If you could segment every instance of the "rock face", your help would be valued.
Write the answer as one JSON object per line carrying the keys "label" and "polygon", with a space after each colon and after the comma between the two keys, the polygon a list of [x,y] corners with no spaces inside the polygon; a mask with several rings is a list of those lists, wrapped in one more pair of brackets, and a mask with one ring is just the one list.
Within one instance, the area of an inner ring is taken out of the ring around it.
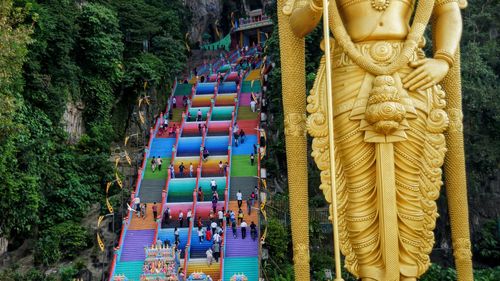
{"label": "rock face", "polygon": [[[189,30],[189,41],[194,44],[198,43],[201,44],[203,40],[203,33],[216,34],[215,30],[216,22],[221,20],[224,0],[185,0],[184,4],[188,7],[192,14],[192,20],[190,24],[191,26]],[[242,13],[247,14],[254,8],[262,8],[271,4],[272,0],[234,0],[239,9],[243,9]],[[227,34],[220,34],[223,36]]]}
{"label": "rock face", "polygon": [[64,130],[68,133],[69,137],[69,143],[76,143],[80,138],[84,132],[83,116],[82,115],[84,108],[83,103],[79,102],[74,102],[68,101],[62,120]]}
{"label": "rock face", "polygon": [[2,237],[0,237],[0,256],[7,252],[8,244],[8,240],[6,238]]}
{"label": "rock face", "polygon": [[190,10],[192,14],[192,18],[190,30],[189,35],[189,40],[193,43],[202,43],[202,35],[207,32],[210,26],[215,26],[215,22],[220,19],[222,11],[222,0],[186,0],[185,3]]}

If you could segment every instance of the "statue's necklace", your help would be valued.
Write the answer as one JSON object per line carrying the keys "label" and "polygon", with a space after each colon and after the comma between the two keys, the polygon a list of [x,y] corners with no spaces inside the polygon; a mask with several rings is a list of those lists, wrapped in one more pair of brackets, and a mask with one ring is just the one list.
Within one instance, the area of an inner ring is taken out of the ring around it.
{"label": "statue's necklace", "polygon": [[382,75],[389,75],[397,71],[407,64],[418,46],[418,43],[422,38],[434,7],[435,0],[420,0],[418,2],[413,21],[403,47],[399,55],[387,66],[378,65],[365,56],[357,49],[345,27],[339,12],[337,4],[337,0],[332,0],[332,4],[329,6],[332,12],[331,23],[331,30],[337,43],[344,51],[353,62],[363,69],[377,76]]}
{"label": "statue's necklace", "polygon": [[390,4],[390,0],[371,0],[371,6],[375,9],[379,11],[384,11]]}

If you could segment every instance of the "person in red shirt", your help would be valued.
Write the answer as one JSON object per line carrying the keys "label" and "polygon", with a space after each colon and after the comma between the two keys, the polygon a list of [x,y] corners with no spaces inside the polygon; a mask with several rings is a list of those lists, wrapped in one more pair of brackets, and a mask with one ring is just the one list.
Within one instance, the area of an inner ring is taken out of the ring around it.
{"label": "person in red shirt", "polygon": [[207,241],[211,241],[212,237],[212,233],[211,232],[210,227],[207,227],[206,234],[205,232],[205,237]]}

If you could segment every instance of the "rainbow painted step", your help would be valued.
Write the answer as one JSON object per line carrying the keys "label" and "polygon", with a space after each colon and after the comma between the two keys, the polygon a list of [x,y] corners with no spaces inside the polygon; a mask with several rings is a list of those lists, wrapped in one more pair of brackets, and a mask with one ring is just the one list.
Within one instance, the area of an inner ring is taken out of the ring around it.
{"label": "rainbow painted step", "polygon": [[140,276],[142,273],[144,262],[145,261],[131,261],[127,262],[119,262],[116,264],[115,271],[115,276],[120,275],[124,275],[129,279],[127,280],[132,280],[136,281],[140,280]]}
{"label": "rainbow painted step", "polygon": [[258,275],[259,271],[258,264],[258,256],[254,257],[228,257],[224,259],[224,276],[223,281],[229,281],[232,276],[237,273],[241,273],[245,274],[249,281],[258,281]]}
{"label": "rainbow painted step", "polygon": [[144,261],[145,255],[144,248],[149,246],[153,243],[154,235],[154,228],[149,230],[128,230],[125,237],[122,252],[120,258],[120,262],[131,261]]}

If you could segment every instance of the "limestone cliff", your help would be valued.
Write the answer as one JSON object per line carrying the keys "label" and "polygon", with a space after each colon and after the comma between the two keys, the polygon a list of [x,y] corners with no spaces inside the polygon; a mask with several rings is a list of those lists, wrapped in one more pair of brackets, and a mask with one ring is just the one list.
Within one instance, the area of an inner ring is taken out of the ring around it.
{"label": "limestone cliff", "polygon": [[[254,9],[262,9],[273,2],[272,0],[185,0],[185,4],[189,9],[192,15],[192,19],[190,23],[189,34],[189,41],[193,44],[202,43],[204,33],[213,34],[217,34],[216,25],[220,26],[222,21],[223,13],[232,13],[245,15]],[[219,30],[219,31],[225,33],[220,36],[226,35],[228,31]]]}
{"label": "limestone cliff", "polygon": [[68,101],[66,107],[64,114],[61,121],[64,129],[69,135],[68,141],[71,143],[76,143],[80,138],[85,131],[85,128],[83,122],[83,116],[82,116],[84,108],[84,104],[82,102],[78,102]]}

